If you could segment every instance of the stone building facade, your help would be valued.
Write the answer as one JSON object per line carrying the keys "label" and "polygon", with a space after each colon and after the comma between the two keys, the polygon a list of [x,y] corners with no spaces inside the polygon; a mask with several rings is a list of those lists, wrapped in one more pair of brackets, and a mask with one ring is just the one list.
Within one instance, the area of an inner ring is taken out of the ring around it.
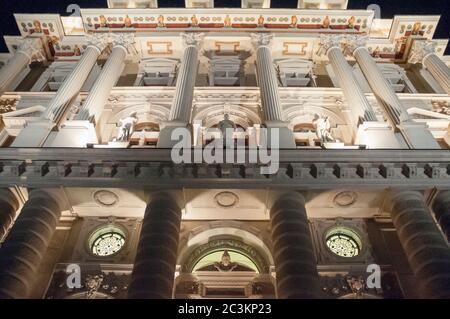
{"label": "stone building facade", "polygon": [[[269,0],[242,0],[242,8],[215,8],[213,0],[186,0],[186,8],[158,8],[157,0],[109,0],[107,8],[77,10],[70,17],[56,14],[15,14],[21,36],[4,36],[9,52],[0,55],[0,298],[450,298],[450,57],[444,55],[448,40],[433,38],[440,16],[397,16],[392,19],[377,19],[373,10],[347,10],[347,1],[300,0],[297,9],[271,9]],[[190,157],[181,164],[174,163],[172,133],[182,127],[192,133],[191,147],[201,151],[221,136],[223,127],[233,127],[232,148],[243,152],[245,159],[210,163]],[[278,169],[275,174],[264,174],[262,160],[250,162],[251,152],[263,148],[263,132],[279,133]],[[242,140],[244,147],[235,147],[234,140]]]}

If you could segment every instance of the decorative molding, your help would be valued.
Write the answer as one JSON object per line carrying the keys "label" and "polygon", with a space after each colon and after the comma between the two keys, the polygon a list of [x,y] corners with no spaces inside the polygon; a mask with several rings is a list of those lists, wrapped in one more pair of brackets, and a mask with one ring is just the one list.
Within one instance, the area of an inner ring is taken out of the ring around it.
{"label": "decorative molding", "polygon": [[413,45],[411,49],[411,52],[409,57],[408,62],[414,64],[423,63],[424,60],[427,55],[431,54],[436,52],[436,50],[438,43],[435,41],[420,41],[416,40]]}
{"label": "decorative molding", "polygon": [[288,56],[305,56],[307,53],[305,49],[306,48],[308,47],[308,42],[285,41],[284,43],[283,41],[283,49],[282,54]]}
{"label": "decorative molding", "polygon": [[219,187],[223,181],[229,187],[244,187],[262,188],[283,186],[289,188],[328,189],[332,187],[403,187],[423,189],[429,187],[450,187],[450,153],[446,150],[287,150],[280,151],[280,169],[276,175],[260,175],[261,164],[220,164],[216,165],[198,164],[186,164],[174,166],[171,160],[170,150],[158,149],[145,149],[131,153],[126,149],[59,149],[43,148],[18,150],[6,148],[0,150],[0,185],[5,186],[16,185],[28,187],[45,186],[66,186],[113,187],[144,186],[157,189],[168,187],[209,187],[213,181]]}
{"label": "decorative molding", "polygon": [[[147,41],[147,46],[148,48],[147,53],[150,55],[169,55],[173,54],[173,48],[172,50],[173,43],[170,41]],[[164,48],[160,50],[159,49],[160,47]]]}

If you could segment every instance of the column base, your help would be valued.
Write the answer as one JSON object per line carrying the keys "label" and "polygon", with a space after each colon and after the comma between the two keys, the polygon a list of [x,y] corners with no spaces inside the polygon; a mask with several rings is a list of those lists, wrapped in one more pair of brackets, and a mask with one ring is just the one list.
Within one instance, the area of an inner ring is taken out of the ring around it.
{"label": "column base", "polygon": [[38,121],[28,123],[26,127],[25,126],[15,139],[11,146],[12,147],[39,147],[43,146],[50,133],[53,129],[55,125],[51,120],[42,119]]}
{"label": "column base", "polygon": [[288,127],[288,123],[280,121],[265,121],[266,131],[262,130],[261,135],[261,139],[260,144],[269,148],[277,147],[280,149],[295,149],[296,147],[295,138],[292,130]]}
{"label": "column base", "polygon": [[407,142],[410,147],[414,149],[441,149],[440,145],[438,144],[436,140],[428,129],[425,123],[409,122],[405,122],[398,125],[397,126],[400,131],[401,131]]}
{"label": "column base", "polygon": [[[171,122],[167,122],[163,123],[163,127],[160,131],[159,137],[157,145],[157,148],[173,148],[176,144],[180,143],[179,136],[174,136],[175,140],[172,140],[172,133],[175,129],[180,128],[184,128],[190,132],[192,131],[188,128],[188,123],[179,121],[169,121]],[[192,138],[191,136],[189,141],[192,146]]]}
{"label": "column base", "polygon": [[365,145],[367,149],[402,149],[403,147],[397,139],[395,133],[390,125],[386,123],[380,122],[363,122],[358,128],[355,140],[355,145]]}
{"label": "column base", "polygon": [[92,122],[86,121],[75,120],[66,122],[55,135],[55,136],[52,140],[48,141],[48,145],[44,145],[47,147],[65,147],[82,148],[86,148],[88,144],[98,144],[98,140],[95,128]]}

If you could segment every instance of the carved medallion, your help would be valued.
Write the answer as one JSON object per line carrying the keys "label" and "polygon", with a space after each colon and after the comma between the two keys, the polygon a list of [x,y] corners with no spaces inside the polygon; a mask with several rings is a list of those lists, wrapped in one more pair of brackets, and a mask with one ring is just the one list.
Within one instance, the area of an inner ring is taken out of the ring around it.
{"label": "carved medallion", "polygon": [[102,206],[109,207],[115,206],[119,201],[119,197],[114,192],[107,190],[98,190],[100,191],[96,191],[93,195],[95,202]]}
{"label": "carved medallion", "polygon": [[356,202],[357,198],[357,193],[356,193],[352,191],[343,191],[336,194],[333,200],[334,204],[341,207],[346,207],[350,206]]}
{"label": "carved medallion", "polygon": [[239,197],[234,193],[229,191],[219,192],[215,197],[215,200],[217,204],[221,207],[226,208],[231,208],[235,206],[236,206],[239,201]]}

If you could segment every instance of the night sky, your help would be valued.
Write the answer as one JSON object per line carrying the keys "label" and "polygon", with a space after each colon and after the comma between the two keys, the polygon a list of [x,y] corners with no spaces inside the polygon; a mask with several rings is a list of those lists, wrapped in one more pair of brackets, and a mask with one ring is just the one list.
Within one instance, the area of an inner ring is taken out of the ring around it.
{"label": "night sky", "polygon": [[[3,39],[3,35],[19,35],[18,29],[13,16],[14,13],[59,13],[66,16],[66,6],[72,3],[76,3],[82,8],[96,8],[100,7],[107,8],[107,0],[4,0],[0,0],[0,51],[7,51]],[[441,19],[436,33],[434,37],[437,39],[442,38],[446,39],[450,38],[450,0],[349,0],[349,9],[361,9],[365,8],[370,4],[375,3],[381,6],[382,14],[382,18],[391,18],[395,15],[429,15],[434,14],[441,15]],[[272,0],[272,8],[296,8],[297,0]],[[159,7],[184,7],[184,0],[158,0]],[[241,0],[215,0],[215,7],[240,7]],[[450,54],[450,46],[445,53]]]}

